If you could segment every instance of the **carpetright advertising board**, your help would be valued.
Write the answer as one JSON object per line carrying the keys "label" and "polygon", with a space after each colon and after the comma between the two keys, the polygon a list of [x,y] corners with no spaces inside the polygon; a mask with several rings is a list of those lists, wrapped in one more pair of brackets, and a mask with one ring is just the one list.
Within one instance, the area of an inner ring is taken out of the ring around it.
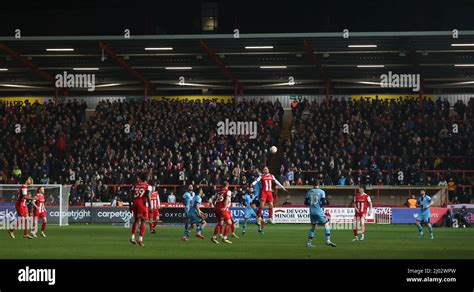
{"label": "carpetright advertising board", "polygon": [[[127,223],[132,217],[132,215],[128,208],[110,207],[96,207],[92,208],[88,207],[69,207],[68,214],[68,220],[69,224],[74,223]],[[4,206],[0,206],[0,222],[5,222],[7,218],[10,219],[18,217],[15,207]],[[55,224],[59,224],[59,207],[47,207],[47,215],[48,223]]]}

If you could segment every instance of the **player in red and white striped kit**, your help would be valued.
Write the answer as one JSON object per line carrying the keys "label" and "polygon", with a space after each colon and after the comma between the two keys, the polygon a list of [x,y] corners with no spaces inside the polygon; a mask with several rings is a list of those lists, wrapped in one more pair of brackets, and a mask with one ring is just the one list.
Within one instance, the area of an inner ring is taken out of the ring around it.
{"label": "player in red and white striped kit", "polygon": [[365,240],[366,222],[366,215],[370,212],[372,208],[372,204],[370,196],[364,192],[364,187],[359,186],[358,191],[354,198],[353,202],[355,210],[354,223],[353,222],[354,230],[354,237],[353,241],[359,241],[358,232],[358,221],[360,221],[362,228],[362,234],[360,240]]}
{"label": "player in red and white striped kit", "polygon": [[160,203],[159,195],[157,191],[156,192],[156,187],[153,187],[153,191],[150,195],[150,201],[151,205],[149,207],[149,224],[152,235],[156,233],[155,229],[158,223],[159,217],[159,209],[161,208]]}
{"label": "player in red and white striped kit", "polygon": [[[152,188],[146,181],[146,175],[141,175],[138,179],[138,181],[133,190],[133,198],[132,210],[134,217],[134,222],[132,226],[132,234],[130,242],[133,244],[137,244],[140,246],[144,246],[143,238],[146,230],[146,223],[148,219],[149,212],[147,207],[151,205],[150,200],[150,195]],[[140,225],[139,240],[136,242],[135,237],[138,225]]]}
{"label": "player in red and white striped kit", "polygon": [[270,208],[269,209],[269,222],[272,223],[273,213],[273,195],[272,182],[275,182],[279,186],[285,191],[287,191],[283,185],[270,173],[268,167],[263,167],[263,174],[256,179],[251,185],[254,186],[261,181],[262,185],[260,197],[260,205],[258,209],[257,216],[257,224],[259,227],[259,231],[262,232],[261,226],[262,218],[262,210],[267,202]]}
{"label": "player in red and white striped kit", "polygon": [[[33,206],[37,207],[34,202],[34,198],[29,194],[28,189],[29,184],[30,185],[34,183],[31,177],[28,177],[25,182],[20,188],[19,191],[18,198],[15,205],[18,217],[17,226],[17,230],[22,224],[24,229],[24,238],[30,239],[34,238],[28,233],[28,227],[30,219],[28,212],[28,208],[25,201],[29,200],[33,201]],[[8,230],[9,234],[12,238],[15,238],[15,228]]]}
{"label": "player in red and white striped kit", "polygon": [[36,207],[34,207],[33,215],[33,219],[34,229],[32,233],[33,237],[37,237],[37,233],[39,220],[40,218],[42,220],[41,235],[44,237],[46,237],[45,231],[47,222],[47,218],[45,206],[44,187],[40,187],[37,189],[37,193],[34,198]]}
{"label": "player in red and white striped kit", "polygon": [[[229,184],[226,180],[223,184],[223,188],[219,194],[216,198],[214,204],[214,211],[216,215],[217,223],[215,227],[213,236],[211,239],[212,242],[218,244],[217,236],[220,232],[220,231],[224,229],[224,236],[222,242],[229,244],[233,243],[227,239],[227,237],[233,223],[232,218],[230,211],[231,201],[231,191],[227,188],[229,188]],[[225,228],[223,227],[225,222]]]}

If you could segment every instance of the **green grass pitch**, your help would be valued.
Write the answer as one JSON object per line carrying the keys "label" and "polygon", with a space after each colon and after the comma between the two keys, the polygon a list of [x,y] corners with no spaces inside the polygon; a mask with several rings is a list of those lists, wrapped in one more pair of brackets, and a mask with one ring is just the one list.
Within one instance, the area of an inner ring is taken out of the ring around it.
{"label": "green grass pitch", "polygon": [[[255,225],[249,225],[246,236],[239,239],[232,239],[232,246],[222,243],[215,245],[210,240],[212,225],[205,228],[204,235],[208,238],[204,240],[192,236],[190,241],[186,242],[181,241],[183,227],[175,226],[157,226],[157,234],[150,234],[147,229],[144,248],[129,244],[130,228],[108,225],[86,225],[78,224],[65,227],[51,225],[47,227],[47,238],[24,239],[20,230],[16,232],[17,239],[11,239],[5,230],[0,237],[0,259],[462,259],[466,258],[474,259],[474,229],[434,228],[435,240],[430,240],[425,227],[425,238],[418,240],[416,227],[412,225],[368,225],[366,241],[352,242],[353,235],[352,230],[333,230],[331,240],[337,244],[336,249],[324,245],[324,229],[318,226],[314,242],[315,248],[309,249],[305,246],[309,225],[272,225],[267,227],[263,236],[258,233]],[[242,228],[236,228],[236,233],[240,236]]]}

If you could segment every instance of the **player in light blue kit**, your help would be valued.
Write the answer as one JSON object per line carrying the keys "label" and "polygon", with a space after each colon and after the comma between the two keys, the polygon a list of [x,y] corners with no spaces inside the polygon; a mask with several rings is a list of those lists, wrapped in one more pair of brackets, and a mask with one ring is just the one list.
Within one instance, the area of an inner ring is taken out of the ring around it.
{"label": "player in light blue kit", "polygon": [[202,232],[207,223],[204,219],[208,216],[203,212],[201,211],[202,197],[204,194],[201,190],[198,194],[194,195],[191,201],[191,206],[188,213],[189,225],[186,234],[186,242],[190,232],[196,224],[197,230],[196,236],[202,239],[206,239],[202,234]]}
{"label": "player in light blue kit", "polygon": [[332,247],[337,247],[330,239],[330,233],[331,233],[329,220],[327,218],[324,213],[323,207],[326,202],[325,197],[325,192],[321,189],[318,180],[315,184],[314,188],[309,190],[306,197],[305,205],[309,205],[310,209],[311,228],[308,236],[307,247],[314,248],[312,241],[315,235],[315,229],[317,224],[324,224],[325,228],[326,244]]}
{"label": "player in light blue kit", "polygon": [[243,197],[243,204],[245,208],[244,211],[244,222],[242,226],[242,235],[246,234],[248,220],[253,217],[257,217],[256,209],[256,205],[254,199],[254,189],[251,187],[247,189],[247,190]]}
{"label": "player in light blue kit", "polygon": [[[255,209],[259,208],[260,206],[260,196],[262,188],[262,182],[260,181],[253,185],[253,199],[252,203],[255,207]],[[257,219],[258,232],[263,235],[264,234],[263,230],[265,223],[265,222],[263,219],[259,225],[259,223]],[[255,171],[256,176],[252,179],[254,179],[258,178],[261,174],[258,168],[256,168]]]}
{"label": "player in light blue kit", "polygon": [[423,234],[423,229],[422,225],[425,224],[427,225],[430,233],[430,240],[434,239],[432,227],[432,225],[430,221],[430,208],[433,204],[433,202],[431,198],[427,195],[426,196],[426,192],[424,189],[420,191],[421,196],[418,198],[416,206],[420,208],[416,218],[416,223],[419,233],[419,239],[423,238],[424,232]]}
{"label": "player in light blue kit", "polygon": [[[259,202],[259,199],[262,187],[262,182],[260,181],[254,185],[253,186],[253,199],[256,204],[258,200]],[[257,168],[257,174],[260,175],[260,173]]]}
{"label": "player in light blue kit", "polygon": [[189,212],[191,208],[193,198],[195,195],[193,191],[193,186],[189,184],[188,189],[184,194],[183,197],[183,202],[185,206],[186,221],[185,224],[184,235],[181,239],[185,241],[188,239],[190,231],[189,226],[190,228],[190,219]]}

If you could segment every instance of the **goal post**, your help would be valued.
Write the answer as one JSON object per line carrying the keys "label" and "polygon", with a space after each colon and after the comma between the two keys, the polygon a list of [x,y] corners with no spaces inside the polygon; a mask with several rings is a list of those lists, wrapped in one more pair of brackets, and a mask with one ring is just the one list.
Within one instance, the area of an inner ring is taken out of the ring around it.
{"label": "goal post", "polygon": [[[44,188],[45,204],[48,214],[49,223],[56,224],[63,226],[68,226],[68,218],[69,198],[71,186],[70,185],[50,184],[34,184],[27,187],[31,196],[35,196],[38,188],[43,187]],[[6,209],[15,210],[15,203],[18,197],[19,191],[21,184],[0,184],[0,207]]]}

